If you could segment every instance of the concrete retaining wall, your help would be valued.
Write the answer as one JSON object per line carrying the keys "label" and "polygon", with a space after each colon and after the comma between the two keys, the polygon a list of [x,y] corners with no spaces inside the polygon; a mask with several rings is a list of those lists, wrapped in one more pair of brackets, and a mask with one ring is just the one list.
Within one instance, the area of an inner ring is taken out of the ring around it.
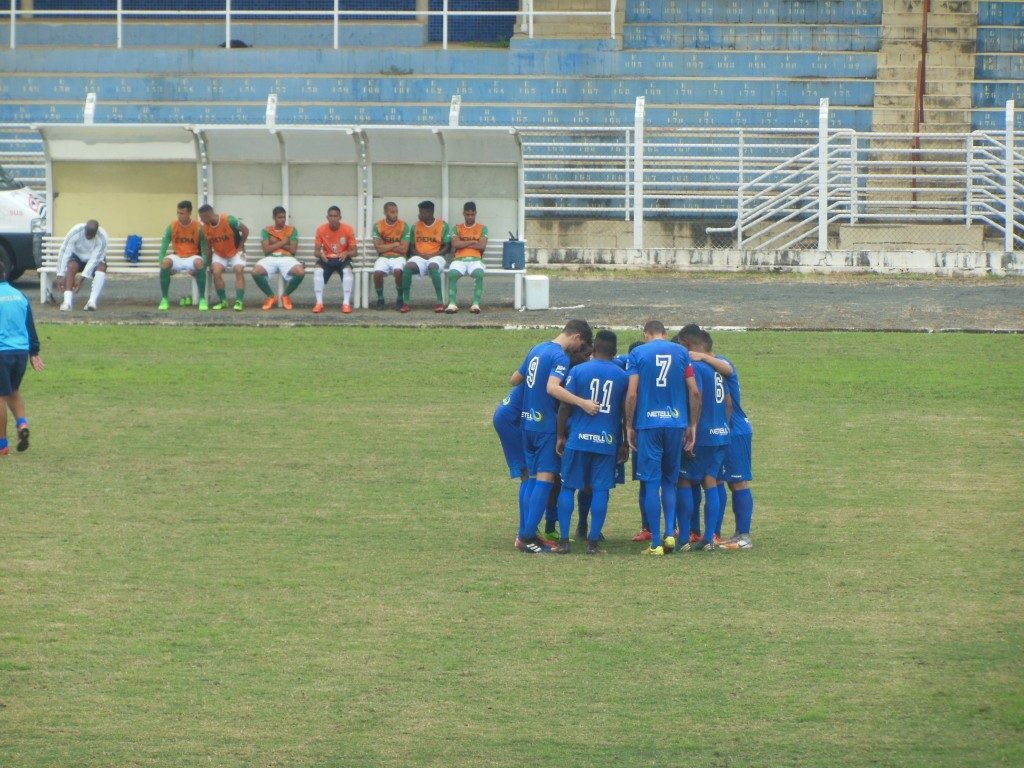
{"label": "concrete retaining wall", "polygon": [[528,263],[548,267],[593,266],[597,267],[631,269],[649,268],[682,271],[765,271],[786,272],[911,274],[956,275],[1024,275],[1024,252],[939,253],[931,251],[822,251],[808,250],[758,251],[685,249],[552,249],[528,248]]}

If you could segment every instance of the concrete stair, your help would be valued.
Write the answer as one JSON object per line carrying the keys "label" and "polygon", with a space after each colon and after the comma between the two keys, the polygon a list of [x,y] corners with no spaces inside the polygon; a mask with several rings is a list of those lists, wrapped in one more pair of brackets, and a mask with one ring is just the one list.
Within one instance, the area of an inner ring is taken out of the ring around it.
{"label": "concrete stair", "polygon": [[[928,47],[925,57],[925,73],[924,114],[919,130],[930,133],[969,132],[971,128],[972,87],[977,30],[977,0],[934,0],[927,17]],[[873,130],[884,132],[905,132],[913,129],[918,65],[922,57],[921,45],[923,12],[923,0],[884,0],[883,5],[883,32],[875,91]]]}
{"label": "concrete stair", "polygon": [[[541,38],[574,39],[609,38],[609,22],[607,17],[595,16],[584,16],[569,18],[549,16],[534,16],[534,35]],[[534,0],[534,12],[562,12],[567,11],[594,12],[607,11],[609,6],[608,0]],[[616,38],[621,48],[622,31],[625,20],[625,1],[617,3]],[[521,33],[521,25],[517,24],[517,35]]]}

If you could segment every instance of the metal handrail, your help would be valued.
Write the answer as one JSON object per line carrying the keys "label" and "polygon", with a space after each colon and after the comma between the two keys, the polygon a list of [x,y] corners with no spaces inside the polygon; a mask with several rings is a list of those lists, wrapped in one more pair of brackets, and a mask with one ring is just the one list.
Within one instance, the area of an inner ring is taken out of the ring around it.
{"label": "metal handrail", "polygon": [[506,17],[524,17],[520,29],[534,39],[534,17],[607,17],[609,21],[609,37],[614,39],[616,35],[617,0],[609,0],[609,9],[605,11],[535,11],[532,0],[526,0],[526,10],[470,11],[448,9],[448,0],[444,0],[442,10],[341,10],[336,0],[332,10],[242,10],[233,8],[230,0],[225,0],[224,10],[125,9],[119,0],[115,10],[95,9],[18,9],[18,0],[10,0],[9,15],[9,47],[15,50],[18,17],[80,17],[113,18],[116,26],[116,48],[123,48],[123,27],[125,19],[174,16],[224,18],[225,36],[225,47],[231,48],[231,21],[237,18],[276,19],[329,17],[333,28],[333,49],[339,49],[339,33],[340,17],[440,17],[442,21],[442,49],[448,49],[448,24],[451,17],[478,17],[483,16]]}

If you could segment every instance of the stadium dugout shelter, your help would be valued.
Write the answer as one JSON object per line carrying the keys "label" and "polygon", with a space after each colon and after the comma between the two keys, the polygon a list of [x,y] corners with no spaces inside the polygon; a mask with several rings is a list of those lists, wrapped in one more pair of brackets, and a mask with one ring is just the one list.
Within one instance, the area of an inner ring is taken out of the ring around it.
{"label": "stadium dugout shelter", "polygon": [[[523,233],[525,226],[522,148],[517,131],[508,128],[460,127],[112,124],[34,125],[42,138],[47,168],[47,205],[51,213],[40,276],[55,271],[55,255],[62,234],[78,222],[95,217],[112,237],[107,266],[115,272],[157,272],[159,244],[180,200],[211,203],[218,212],[233,215],[249,227],[248,258],[250,268],[262,255],[259,231],[272,221],[272,208],[282,204],[300,235],[298,257],[310,268],[313,263],[313,241],[316,228],[326,220],[327,207],[337,204],[358,237],[354,304],[367,308],[373,261],[372,231],[387,201],[397,202],[402,219],[414,225],[420,200],[434,200],[438,216],[453,225],[461,222],[464,202],[476,201],[480,221],[489,227],[490,240],[485,258],[489,274],[507,274],[515,277],[515,307],[523,307],[525,270],[503,270],[500,249],[507,233]],[[143,258],[133,265],[118,258],[125,236],[141,234],[144,244]],[[48,290],[41,279],[41,300]]]}

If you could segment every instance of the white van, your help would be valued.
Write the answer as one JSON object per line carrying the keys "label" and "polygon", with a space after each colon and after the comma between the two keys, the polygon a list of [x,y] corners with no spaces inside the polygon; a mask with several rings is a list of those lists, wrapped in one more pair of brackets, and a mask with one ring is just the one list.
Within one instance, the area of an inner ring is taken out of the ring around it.
{"label": "white van", "polygon": [[20,277],[25,270],[37,268],[37,245],[45,229],[46,206],[43,198],[33,192],[21,182],[16,180],[0,166],[0,258],[7,268],[8,279],[12,281]]}

